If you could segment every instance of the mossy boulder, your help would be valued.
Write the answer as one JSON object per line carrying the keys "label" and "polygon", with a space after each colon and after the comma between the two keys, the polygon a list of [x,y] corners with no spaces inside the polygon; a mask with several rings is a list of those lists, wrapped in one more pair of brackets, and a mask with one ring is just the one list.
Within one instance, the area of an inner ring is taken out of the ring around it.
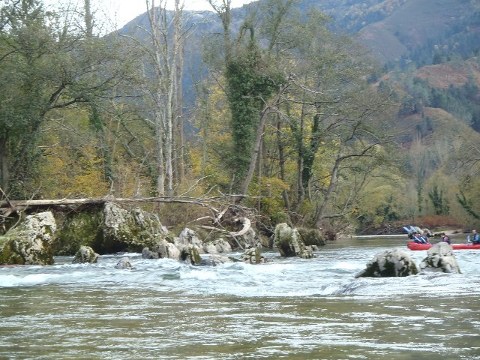
{"label": "mossy boulder", "polygon": [[275,234],[274,243],[280,253],[281,256],[288,257],[296,256],[300,257],[304,259],[309,259],[313,257],[313,252],[311,248],[305,245],[299,232],[297,228],[292,228],[285,223],[281,223],[283,224],[278,224],[275,228]]}
{"label": "mossy boulder", "polygon": [[200,255],[199,248],[194,245],[190,245],[182,249],[181,254],[181,260],[189,263],[193,265],[201,265],[203,264],[202,259]]}
{"label": "mossy boulder", "polygon": [[74,255],[81,245],[90,247],[100,254],[106,254],[127,251],[139,252],[146,247],[152,248],[163,240],[171,238],[169,232],[161,223],[157,215],[143,210],[139,208],[129,209],[124,208],[113,202],[107,202],[104,206],[76,212],[70,214],[64,219],[55,244],[55,254],[62,255]]}
{"label": "mossy boulder", "polygon": [[76,264],[77,263],[97,263],[98,258],[99,256],[91,247],[85,246],[81,246],[79,250],[76,253],[72,262],[72,263]]}
{"label": "mossy boulder", "polygon": [[216,239],[216,240],[205,243],[203,248],[206,253],[215,254],[224,253],[228,253],[232,252],[232,248],[229,242],[222,238],[221,238]]}
{"label": "mossy boulder", "polygon": [[182,251],[184,250],[182,249],[192,246],[198,247],[197,248],[200,253],[204,253],[204,244],[199,235],[196,231],[189,228],[184,228],[179,235],[179,236],[174,239],[174,243],[179,250]]}
{"label": "mossy boulder", "polygon": [[56,223],[53,214],[49,211],[36,214],[29,215],[16,227],[9,230],[4,236],[0,237],[0,264],[37,265],[50,265],[54,263],[52,245],[56,229]]}
{"label": "mossy boulder", "polygon": [[417,274],[419,271],[417,266],[408,253],[402,250],[394,249],[377,254],[367,265],[365,269],[355,276],[358,277],[403,277]]}
{"label": "mossy boulder", "polygon": [[320,230],[312,228],[305,228],[299,227],[301,228],[297,228],[302,240],[306,246],[317,246],[317,247],[326,245],[326,242],[323,235]]}
{"label": "mossy boulder", "polygon": [[112,202],[107,202],[104,207],[103,214],[104,214],[103,231],[103,244],[100,244],[106,249],[111,249],[119,251],[135,251],[140,252],[145,247],[152,247],[159,243],[160,240],[165,239],[169,236],[168,230],[161,224],[159,217],[155,214],[146,212],[139,208],[135,208],[131,210],[125,209]]}
{"label": "mossy boulder", "polygon": [[[165,239],[161,240],[155,245],[151,247],[147,247],[143,248],[142,253],[142,259],[158,259],[165,258],[177,260],[180,260],[182,251],[173,243]],[[187,247],[182,247],[183,249]]]}
{"label": "mossy boulder", "polygon": [[86,246],[105,253],[105,250],[98,244],[102,244],[103,240],[102,226],[103,220],[103,213],[102,208],[93,208],[89,209],[84,209],[81,211],[71,212],[61,219],[61,223],[53,246],[55,255],[64,255],[68,256],[75,255],[81,246]]}
{"label": "mossy boulder", "polygon": [[282,223],[277,225],[275,229],[274,242],[279,251],[281,256],[286,257],[290,257],[297,256],[303,258],[313,258],[313,252],[311,248],[306,246],[301,237],[299,231],[295,228],[291,228],[287,223]]}

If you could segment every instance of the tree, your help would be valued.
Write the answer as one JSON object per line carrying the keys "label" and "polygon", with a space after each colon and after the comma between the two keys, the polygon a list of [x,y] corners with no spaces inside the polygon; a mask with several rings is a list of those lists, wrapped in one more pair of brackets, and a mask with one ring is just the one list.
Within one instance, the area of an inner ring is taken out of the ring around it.
{"label": "tree", "polygon": [[90,104],[99,104],[118,96],[112,91],[128,80],[131,73],[130,62],[118,60],[123,58],[116,50],[113,38],[91,38],[85,41],[86,32],[76,26],[82,22],[75,22],[69,17],[46,11],[38,0],[9,1],[1,11],[2,26],[0,33],[0,92],[2,96],[0,103],[0,145],[2,149],[1,186],[19,196],[31,196],[31,189],[25,189],[27,181],[32,178],[37,170],[38,160],[42,155],[41,148],[37,147],[40,131],[52,112],[76,106],[81,107]]}
{"label": "tree", "polygon": [[239,30],[236,41],[232,42],[231,15],[231,0],[216,1],[209,0],[210,4],[220,18],[223,26],[225,77],[227,98],[231,114],[231,127],[233,144],[231,166],[234,170],[233,175],[234,191],[244,192],[248,186],[252,173],[251,168],[255,165],[256,155],[260,137],[255,135],[263,130],[263,125],[261,121],[266,112],[266,102],[281,85],[282,79],[266,71],[268,68],[256,35],[255,27],[248,17]]}
{"label": "tree", "polygon": [[428,194],[434,208],[434,211],[435,215],[448,215],[450,210],[447,199],[445,198],[443,190],[439,189],[438,185],[435,184],[432,189]]}
{"label": "tree", "polygon": [[[145,30],[149,35],[149,46],[144,47],[148,58],[147,63],[152,72],[145,71],[145,79],[150,85],[146,90],[147,97],[151,110],[155,134],[157,175],[156,188],[158,195],[173,195],[174,189],[174,169],[175,160],[174,153],[176,141],[179,145],[178,148],[183,148],[183,129],[181,123],[182,115],[181,94],[182,90],[181,86],[184,42],[188,32],[183,30],[183,2],[175,0],[175,10],[171,13],[166,10],[165,5],[161,0],[159,6],[155,7],[155,0],[150,1],[146,0],[150,28]],[[179,133],[177,138],[173,137],[176,132]],[[177,165],[177,169],[181,170],[181,166]],[[184,161],[180,158],[179,162]]]}
{"label": "tree", "polygon": [[[392,102],[367,84],[366,80],[372,68],[365,57],[348,41],[329,32],[326,18],[322,13],[310,12],[299,21],[291,1],[270,1],[268,11],[259,13],[252,23],[259,24],[254,30],[246,25],[240,28],[236,41],[232,40],[232,31],[228,26],[232,21],[228,1],[218,2],[210,1],[224,23],[224,52],[226,95],[232,118],[232,138],[234,154],[247,155],[243,162],[237,157],[234,164],[247,169],[235,174],[243,179],[235,188],[245,195],[249,186],[260,194],[264,184],[276,184],[281,188],[285,208],[291,209],[291,199],[295,200],[294,212],[314,214],[307,220],[318,225],[326,218],[347,217],[368,177],[376,169],[386,163],[384,118],[389,114]],[[271,87],[258,90],[255,86],[263,83],[259,79],[267,79]],[[245,113],[249,119],[239,121]],[[249,63],[251,54],[257,60]],[[287,188],[298,190],[292,194]],[[281,181],[272,181],[276,175]]]}
{"label": "tree", "polygon": [[293,19],[283,25],[296,31],[279,30],[279,44],[283,44],[280,52],[289,60],[283,62],[285,70],[290,72],[288,92],[283,96],[279,110],[291,134],[290,144],[296,153],[296,211],[313,206],[313,215],[309,220],[317,226],[321,226],[322,220],[336,217],[343,218],[347,217],[363,187],[375,168],[387,164],[384,147],[390,140],[382,121],[391,111],[392,103],[388,97],[378,92],[367,83],[368,74],[373,70],[368,58],[347,38],[333,34],[328,29],[328,18],[322,13],[312,11],[299,22]]}

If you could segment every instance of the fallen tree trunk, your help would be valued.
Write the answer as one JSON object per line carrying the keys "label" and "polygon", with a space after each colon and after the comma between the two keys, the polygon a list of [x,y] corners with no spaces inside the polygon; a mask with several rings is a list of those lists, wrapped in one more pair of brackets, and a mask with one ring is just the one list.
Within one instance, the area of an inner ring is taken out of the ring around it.
{"label": "fallen tree trunk", "polygon": [[205,198],[169,197],[158,197],[136,198],[115,198],[111,196],[101,198],[63,199],[9,200],[4,200],[0,202],[0,210],[3,214],[22,211],[26,209],[30,209],[50,207],[54,207],[90,205],[103,205],[107,202],[124,203],[174,203],[193,204],[208,208],[215,213],[219,213],[219,210],[212,206],[211,203],[221,202],[221,198]]}

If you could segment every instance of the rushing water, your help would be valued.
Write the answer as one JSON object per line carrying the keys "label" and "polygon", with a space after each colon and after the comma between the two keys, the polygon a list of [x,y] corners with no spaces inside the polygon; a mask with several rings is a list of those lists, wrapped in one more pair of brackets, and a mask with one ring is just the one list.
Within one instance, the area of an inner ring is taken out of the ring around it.
{"label": "rushing water", "polygon": [[[167,259],[143,260],[139,254],[128,254],[134,267],[131,271],[113,268],[121,256],[102,256],[97,264],[71,264],[72,257],[57,258],[54,266],[0,267],[0,359],[433,359],[480,359],[480,251],[455,251],[462,274],[440,274],[420,275],[403,278],[354,278],[376,254],[389,248],[405,247],[404,239],[372,239],[343,241],[323,247],[312,260],[279,258],[277,253],[266,254],[270,262],[260,265],[230,263],[214,267],[195,267]],[[425,256],[426,251],[410,252],[418,264]]]}

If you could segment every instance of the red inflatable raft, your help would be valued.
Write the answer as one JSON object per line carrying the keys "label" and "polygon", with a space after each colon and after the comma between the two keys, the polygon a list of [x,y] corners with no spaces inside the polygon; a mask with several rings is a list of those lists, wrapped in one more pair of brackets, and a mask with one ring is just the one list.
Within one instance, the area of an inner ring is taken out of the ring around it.
{"label": "red inflatable raft", "polygon": [[[453,244],[451,245],[454,250],[480,250],[480,244],[470,244],[464,243],[466,244]],[[433,245],[431,244],[422,244],[411,241],[407,242],[407,247],[411,250],[428,250]]]}

